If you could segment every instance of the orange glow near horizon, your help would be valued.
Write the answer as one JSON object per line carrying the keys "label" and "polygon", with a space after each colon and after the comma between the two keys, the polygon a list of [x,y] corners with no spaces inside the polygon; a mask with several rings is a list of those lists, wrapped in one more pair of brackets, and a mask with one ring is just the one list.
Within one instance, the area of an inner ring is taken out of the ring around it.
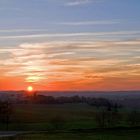
{"label": "orange glow near horizon", "polygon": [[[131,90],[140,90],[140,85],[139,87],[140,79],[140,66],[138,62],[139,58],[136,52],[133,57],[130,55],[133,49],[139,50],[140,41],[135,40],[129,41],[124,41],[119,42],[114,41],[106,42],[102,41],[96,42],[85,42],[84,44],[73,42],[61,42],[41,43],[36,44],[32,43],[28,44],[20,44],[13,49],[13,52],[10,48],[0,50],[0,74],[1,72],[0,81],[0,90],[26,90],[27,92],[31,92],[41,90],[51,90],[55,91],[72,90]],[[126,44],[130,44],[128,50],[127,49]],[[98,52],[97,54],[94,54],[94,50]],[[56,52],[57,47],[60,53]],[[4,62],[3,59],[7,59]],[[78,47],[78,52],[76,51]],[[93,52],[93,55],[90,53]],[[70,45],[71,47],[67,47]],[[111,54],[115,54],[115,56]]]}
{"label": "orange glow near horizon", "polygon": [[[6,90],[25,90],[30,93],[31,93],[29,86],[30,87],[31,85],[32,89],[32,93],[35,89],[37,91],[44,90],[54,91],[73,90],[100,90],[98,91],[105,90],[138,90],[140,89],[139,82],[140,77],[139,76],[135,77],[135,76],[133,77],[129,77],[129,81],[128,78],[124,79],[116,77],[108,78],[104,78],[99,81],[94,78],[94,79],[89,78],[91,77],[86,77],[86,79],[78,80],[79,79],[75,80],[75,79],[70,81],[69,79],[64,81],[53,81],[47,82],[50,80],[43,81],[43,84],[42,81],[41,81],[37,83],[28,83],[24,81],[24,77],[11,77],[10,76],[11,80],[9,80],[9,77],[1,77],[0,80],[0,89],[1,91]],[[27,89],[29,88],[29,90]],[[44,84],[45,83],[47,84]]]}

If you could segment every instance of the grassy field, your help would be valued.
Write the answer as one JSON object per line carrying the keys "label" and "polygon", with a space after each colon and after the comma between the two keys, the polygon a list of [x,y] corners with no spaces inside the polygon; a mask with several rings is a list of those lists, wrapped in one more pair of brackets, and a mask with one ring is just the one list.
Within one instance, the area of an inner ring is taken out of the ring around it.
{"label": "grassy field", "polygon": [[108,132],[88,133],[81,133],[75,134],[69,133],[53,134],[45,134],[39,135],[41,134],[36,134],[24,136],[18,137],[20,138],[18,139],[23,138],[23,139],[24,140],[24,138],[26,139],[33,140],[37,139],[40,140],[136,140],[140,139],[140,131],[130,131],[114,132],[110,132],[112,131]]}
{"label": "grassy field", "polygon": [[116,132],[117,131],[113,131],[109,130],[111,131],[102,131],[86,133],[79,133],[81,132],[77,133],[41,133],[31,134],[21,135],[11,138],[0,138],[0,140],[139,140],[140,138],[140,130],[119,130]]}
{"label": "grassy field", "polygon": [[[53,129],[57,124],[55,123],[58,123],[62,126],[60,127],[64,129],[71,128],[69,129],[79,128],[83,127],[84,129],[86,127],[91,128],[95,127],[94,114],[95,110],[94,108],[84,104],[67,104],[63,105],[18,105],[14,106],[14,112],[11,119],[11,123],[9,125],[9,130],[44,130]],[[5,129],[4,126],[0,125],[1,130],[2,129]]]}
{"label": "grassy field", "polygon": [[[96,108],[92,106],[90,106],[86,104],[73,104],[51,105],[35,105],[29,104],[23,105],[16,105],[13,107],[14,111],[11,118],[11,122],[9,123],[8,130],[23,131],[32,131],[36,133],[21,135],[9,139],[20,140],[74,140],[139,140],[140,138],[140,129],[131,128],[126,120],[127,114],[128,116],[129,111],[124,109],[124,108],[118,111],[121,115],[121,120],[115,125],[118,127],[124,127],[125,129],[122,128],[121,130],[117,128],[116,130],[110,129],[105,128],[97,129],[98,126],[95,118],[96,114],[102,110],[101,108]],[[2,130],[6,130],[6,125],[1,123],[0,128]],[[7,140],[10,138],[0,138],[0,140]],[[56,133],[56,129],[58,131],[59,129],[59,133]],[[85,131],[88,130],[90,131]]]}
{"label": "grassy field", "polygon": [[[48,105],[35,105],[27,104],[25,105],[15,105],[14,107],[14,111],[11,118],[11,123],[9,123],[8,129],[11,130],[31,130],[35,131],[38,130],[38,131],[54,129],[65,129],[63,130],[72,129],[82,129],[82,128],[86,129],[90,129],[98,127],[95,118],[97,112],[101,111],[101,109],[98,109],[94,107],[90,106],[86,104],[76,104]],[[120,110],[122,118],[121,119],[123,120],[118,123],[117,122],[117,126],[129,126],[127,122],[123,121],[124,118],[125,120],[126,115],[128,112],[123,109],[122,111]],[[0,125],[0,130],[5,130],[6,128],[7,127],[2,124]]]}

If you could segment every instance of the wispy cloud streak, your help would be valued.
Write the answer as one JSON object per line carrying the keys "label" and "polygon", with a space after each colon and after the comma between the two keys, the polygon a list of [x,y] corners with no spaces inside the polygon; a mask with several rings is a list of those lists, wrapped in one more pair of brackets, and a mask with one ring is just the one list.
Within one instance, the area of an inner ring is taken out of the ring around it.
{"label": "wispy cloud streak", "polygon": [[[54,42],[31,44],[22,44],[18,46],[13,49],[9,48],[1,48],[0,51],[2,53],[8,54],[7,58],[3,63],[2,56],[0,57],[1,71],[4,73],[3,75],[15,77],[17,76],[24,77],[26,82],[30,82],[37,83],[41,81],[45,81],[49,82],[56,81],[65,81],[66,79],[69,81],[85,80],[94,83],[108,77],[117,77],[117,78],[133,76],[139,76],[139,67],[140,69],[139,61],[140,47],[139,49],[140,40],[124,40],[122,41],[114,41],[84,42],[86,43],[65,41],[61,42]],[[2,70],[6,69],[6,72],[2,71]]]}
{"label": "wispy cloud streak", "polygon": [[71,0],[65,4],[68,6],[76,6],[90,3],[93,1],[91,0]]}
{"label": "wispy cloud streak", "polygon": [[85,36],[96,36],[94,37],[99,36],[106,36],[106,35],[110,36],[115,35],[113,36],[119,35],[117,36],[122,35],[139,35],[140,33],[140,31],[115,31],[113,32],[86,32],[70,33],[60,33],[48,34],[50,33],[46,34],[34,34],[22,35],[18,35],[4,36],[0,36],[0,39],[10,39],[25,38],[36,38],[51,37],[76,37],[80,36],[78,37]]}
{"label": "wispy cloud streak", "polygon": [[63,22],[58,24],[63,25],[75,26],[79,26],[83,25],[81,26],[86,25],[104,25],[117,24],[121,23],[121,20],[103,20],[99,21],[87,21],[73,22]]}
{"label": "wispy cloud streak", "polygon": [[40,32],[44,31],[44,32],[48,30],[42,29],[0,29],[0,33],[9,33],[20,32],[18,33],[23,32]]}

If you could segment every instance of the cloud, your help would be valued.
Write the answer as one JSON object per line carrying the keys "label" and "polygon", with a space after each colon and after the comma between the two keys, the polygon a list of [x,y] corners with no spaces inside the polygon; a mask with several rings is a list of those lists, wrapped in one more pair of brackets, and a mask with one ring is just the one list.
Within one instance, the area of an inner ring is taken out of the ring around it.
{"label": "cloud", "polygon": [[58,24],[63,25],[74,26],[78,26],[89,25],[104,25],[117,24],[121,23],[121,20],[102,20],[100,21],[87,21],[73,22],[63,22]]}
{"label": "cloud", "polygon": [[140,35],[140,31],[139,30],[135,31],[131,30],[133,31],[121,31],[105,32],[79,32],[75,33],[77,32],[73,33],[61,33],[45,34],[36,34],[20,35],[15,35],[7,36],[9,35],[5,36],[0,36],[0,39],[24,39],[39,38],[55,38],[53,39],[62,38],[67,38],[67,36],[70,40],[70,37],[88,37],[86,38],[91,37],[113,37],[113,36],[117,38],[118,37],[122,36],[126,37],[124,36]]}
{"label": "cloud", "polygon": [[105,0],[66,0],[68,1],[64,4],[67,6],[77,6],[90,4],[103,2]]}
{"label": "cloud", "polygon": [[89,81],[90,82],[102,80],[107,77],[113,76],[118,77],[128,77],[132,75],[136,77],[139,73],[140,51],[139,44],[140,46],[140,40],[123,40],[121,41],[93,41],[87,42],[59,41],[43,43],[29,43],[21,44],[13,48],[9,47],[5,48],[0,48],[0,52],[8,55],[9,57],[3,59],[3,55],[0,55],[0,72],[4,75],[10,77],[18,77],[16,76],[24,77],[25,82],[32,82],[37,83],[41,81],[47,81],[48,83],[54,81],[64,81],[66,80],[71,81],[84,80],[84,82]]}
{"label": "cloud", "polygon": [[22,32],[39,32],[46,31],[48,30],[42,29],[0,29],[0,33],[9,33]]}
{"label": "cloud", "polygon": [[68,0],[70,1],[65,4],[68,6],[76,6],[90,3],[93,1],[91,0]]}
{"label": "cloud", "polygon": [[60,53],[55,53],[48,55],[49,58],[53,58],[59,56],[66,56],[75,54],[75,52],[58,52]]}

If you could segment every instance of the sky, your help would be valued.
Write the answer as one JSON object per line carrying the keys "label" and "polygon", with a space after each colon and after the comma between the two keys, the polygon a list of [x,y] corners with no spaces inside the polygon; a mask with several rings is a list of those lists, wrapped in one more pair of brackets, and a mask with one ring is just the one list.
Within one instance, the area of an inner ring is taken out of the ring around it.
{"label": "sky", "polygon": [[0,90],[25,90],[27,86],[33,86],[35,90],[140,90],[140,9],[140,0],[0,0]]}

